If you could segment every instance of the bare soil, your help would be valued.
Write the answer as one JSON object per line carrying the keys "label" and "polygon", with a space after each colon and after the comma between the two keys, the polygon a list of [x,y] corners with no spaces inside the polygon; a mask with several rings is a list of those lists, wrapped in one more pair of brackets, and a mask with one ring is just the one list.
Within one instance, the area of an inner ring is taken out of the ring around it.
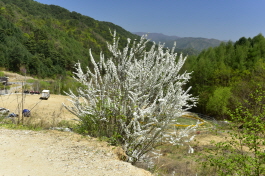
{"label": "bare soil", "polygon": [[0,175],[3,176],[104,176],[150,176],[150,173],[142,169],[134,167],[129,163],[118,160],[117,157],[119,150],[109,146],[105,142],[101,142],[93,138],[85,138],[71,132],[47,131],[10,130],[0,128]]}

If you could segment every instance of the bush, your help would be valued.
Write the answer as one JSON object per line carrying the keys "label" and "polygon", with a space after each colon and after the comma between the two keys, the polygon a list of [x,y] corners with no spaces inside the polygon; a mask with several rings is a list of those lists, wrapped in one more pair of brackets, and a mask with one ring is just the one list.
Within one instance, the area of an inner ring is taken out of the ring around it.
{"label": "bush", "polygon": [[182,89],[190,78],[190,73],[185,72],[182,74],[179,73],[186,59],[180,56],[176,62],[177,55],[173,49],[164,51],[163,45],[153,45],[149,51],[146,51],[146,44],[149,42],[143,36],[139,42],[134,41],[132,44],[129,38],[128,43],[126,47],[121,52],[118,48],[119,39],[116,39],[116,32],[113,33],[113,44],[107,44],[109,49],[113,56],[106,59],[101,52],[100,62],[96,64],[90,49],[90,57],[94,67],[94,71],[87,67],[87,72],[84,73],[79,62],[76,65],[75,79],[86,86],[78,88],[78,93],[76,96],[71,90],[68,94],[71,98],[72,106],[66,106],[66,108],[76,115],[81,121],[80,129],[84,132],[96,137],[100,137],[104,136],[110,139],[111,143],[121,145],[128,156],[127,161],[134,163],[160,143],[162,139],[168,139],[178,140],[182,137],[186,137],[189,130],[185,130],[180,136],[173,138],[168,136],[167,130],[172,123],[175,123],[175,119],[185,111],[189,109],[195,105],[197,99],[188,94],[190,88],[186,91]]}
{"label": "bush", "polygon": [[237,108],[232,112],[230,112],[232,123],[230,123],[230,129],[228,133],[229,134],[225,141],[216,143],[216,147],[215,150],[209,150],[205,162],[203,162],[204,167],[212,166],[218,175],[240,175],[257,176],[265,174],[265,155],[264,150],[265,140],[264,142],[265,134],[265,127],[264,123],[265,111],[265,86],[257,85],[257,89],[252,91],[244,101],[245,102],[238,102]]}

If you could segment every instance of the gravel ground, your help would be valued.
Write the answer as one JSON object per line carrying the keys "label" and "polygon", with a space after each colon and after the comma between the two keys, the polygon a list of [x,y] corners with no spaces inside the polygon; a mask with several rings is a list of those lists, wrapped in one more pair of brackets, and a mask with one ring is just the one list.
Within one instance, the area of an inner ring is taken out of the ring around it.
{"label": "gravel ground", "polygon": [[150,173],[142,169],[134,167],[129,163],[118,160],[117,154],[120,152],[117,148],[110,147],[107,143],[101,142],[94,138],[87,138],[71,132],[62,132],[53,130],[45,131],[13,130],[0,128],[0,176],[78,176],[150,176]]}

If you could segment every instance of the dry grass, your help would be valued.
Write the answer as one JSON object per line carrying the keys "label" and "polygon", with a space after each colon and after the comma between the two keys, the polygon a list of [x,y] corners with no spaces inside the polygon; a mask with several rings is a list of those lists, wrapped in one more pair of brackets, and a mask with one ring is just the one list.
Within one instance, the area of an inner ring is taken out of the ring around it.
{"label": "dry grass", "polygon": [[[215,151],[217,151],[216,143],[221,142],[227,141],[232,139],[230,135],[228,134],[228,130],[209,130],[204,130],[193,132],[197,134],[196,135],[195,140],[189,143],[182,146],[173,146],[170,144],[164,144],[156,149],[160,151],[161,156],[156,159],[152,160],[154,163],[152,168],[148,168],[147,162],[143,163],[137,163],[137,166],[145,169],[150,171],[156,175],[161,176],[173,176],[171,175],[180,176],[184,176],[205,175],[217,175],[217,171],[216,168],[209,165],[207,167],[203,167],[202,162],[207,160],[207,156],[211,154],[215,156]],[[243,146],[243,150],[251,155],[253,155],[246,146]],[[194,153],[188,153],[189,145],[194,149]],[[261,151],[265,151],[265,146],[261,146]],[[149,155],[152,157],[152,154]]]}
{"label": "dry grass", "polygon": [[[76,117],[63,107],[62,103],[69,104],[67,100],[67,96],[59,95],[51,95],[49,99],[47,100],[40,100],[40,95],[36,95],[24,94],[23,109],[28,109],[31,111],[32,115],[39,117],[37,118],[45,119],[48,121],[52,120],[56,117],[56,120],[69,120],[74,118]],[[0,107],[3,107],[9,109],[10,111],[21,115],[22,109],[22,94],[12,94],[8,95],[1,95],[0,98]]]}
{"label": "dry grass", "polygon": [[191,175],[193,176],[197,174],[198,172],[196,168],[198,167],[198,163],[194,160],[196,160],[195,154],[188,154],[188,146],[173,146],[169,144],[168,145],[164,145],[158,148],[160,151],[161,156],[158,158],[153,160],[154,165],[153,168],[148,168],[148,166],[147,162],[143,162],[139,163],[139,162],[135,165],[137,166],[144,169],[149,170],[156,175],[167,176],[177,175],[178,176],[187,176]]}
{"label": "dry grass", "polygon": [[24,76],[19,74],[6,71],[1,71],[3,72],[5,76],[9,77],[9,82],[13,82],[24,81],[26,79],[35,79],[32,77],[28,76]]}
{"label": "dry grass", "polygon": [[[31,117],[24,117],[23,124],[33,128],[42,128],[47,129],[51,127],[60,126],[72,123],[77,123],[73,119],[77,118],[66,109],[64,107],[61,103],[69,104],[68,99],[67,101],[67,96],[59,95],[51,95],[48,100],[40,100],[40,95],[35,95],[25,94],[23,102],[23,108],[22,107],[22,94],[10,94],[8,95],[0,95],[0,107],[3,107],[9,109],[11,113],[19,114],[21,122],[22,113],[22,109],[30,109],[31,113]],[[15,123],[18,121],[17,117]]]}
{"label": "dry grass", "polygon": [[[207,153],[206,149],[214,148],[213,141],[218,142],[225,141],[228,134],[224,132],[209,131],[209,129],[207,130],[193,132],[197,134],[195,140],[189,143],[182,146],[176,145],[174,146],[170,144],[164,144],[156,149],[162,154],[159,158],[152,160],[154,163],[154,168],[148,168],[147,162],[141,163],[140,162],[136,164],[139,167],[149,170],[157,175],[166,176],[173,176],[171,175],[180,176],[193,176],[197,174],[200,175],[214,175],[215,173],[212,168],[202,169],[202,166],[199,161],[206,159],[204,154],[208,154]],[[194,153],[188,153],[189,145],[194,149]],[[152,157],[152,154],[149,155]]]}

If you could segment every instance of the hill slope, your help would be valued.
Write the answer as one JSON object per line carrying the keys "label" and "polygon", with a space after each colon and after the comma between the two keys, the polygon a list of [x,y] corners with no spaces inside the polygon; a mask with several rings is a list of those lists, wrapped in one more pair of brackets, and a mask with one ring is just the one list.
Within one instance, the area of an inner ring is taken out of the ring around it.
{"label": "hill slope", "polygon": [[116,30],[120,38],[120,44],[124,46],[127,42],[127,38],[139,38],[139,37],[112,23],[98,21],[86,16],[80,14],[76,12],[71,12],[61,7],[53,5],[46,5],[30,0],[0,0],[0,54],[0,66],[8,70],[16,72],[27,72],[27,74],[35,75],[39,77],[51,77],[55,75],[65,75],[67,71],[72,71],[74,64],[78,61],[82,62],[84,66],[89,66],[90,62],[89,49],[91,48],[95,58],[98,59],[101,51],[108,56],[108,52],[106,42],[111,42],[112,40],[109,30],[113,31]]}

